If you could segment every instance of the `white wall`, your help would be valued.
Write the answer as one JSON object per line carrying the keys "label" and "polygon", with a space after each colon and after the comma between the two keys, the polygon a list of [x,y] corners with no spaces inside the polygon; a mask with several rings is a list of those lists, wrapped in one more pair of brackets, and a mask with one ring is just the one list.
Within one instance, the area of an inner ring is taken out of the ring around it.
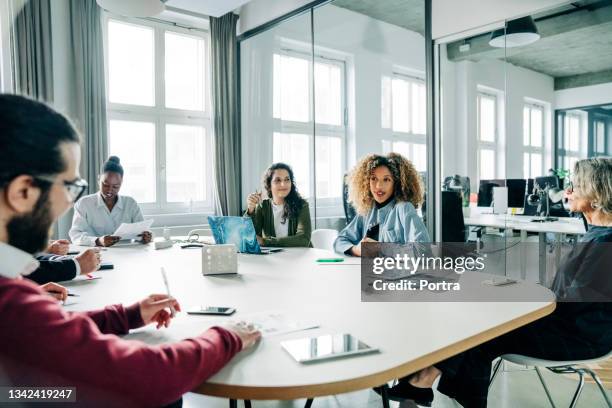
{"label": "white wall", "polygon": [[570,2],[565,0],[449,0],[432,0],[432,38],[437,39],[461,32],[485,26],[489,24],[532,14],[537,11]]}
{"label": "white wall", "polygon": [[555,91],[555,109],[566,109],[570,108],[604,104],[612,104],[612,83],[605,83],[596,85],[573,88]]}
{"label": "white wall", "polygon": [[504,154],[497,157],[498,178],[523,178],[523,154],[522,147],[523,127],[523,106],[526,98],[543,102],[548,108],[545,126],[547,141],[545,148],[547,159],[544,168],[549,168],[552,158],[551,150],[552,136],[552,107],[554,103],[554,82],[552,77],[512,65],[496,59],[478,62],[464,61],[457,63],[447,61],[443,46],[441,58],[442,116],[442,177],[456,174],[470,176],[473,192],[477,187],[478,174],[477,167],[477,94],[479,85],[503,92],[503,106],[499,106],[505,114],[505,118],[501,118],[505,123],[500,122]]}
{"label": "white wall", "polygon": [[[381,79],[383,75],[392,75],[394,65],[425,74],[425,56],[424,39],[421,35],[333,5],[327,5],[316,9],[314,17],[315,44],[327,53],[332,52],[346,60],[347,101],[349,117],[346,151],[347,167],[353,166],[357,158],[369,153],[382,151],[382,139],[390,137],[390,131],[381,129]],[[261,175],[272,161],[272,135],[273,131],[272,106],[272,54],[279,46],[282,40],[293,40],[308,44],[310,40],[310,16],[304,15],[288,21],[274,28],[242,42],[241,51],[241,67],[243,196],[260,187]]]}

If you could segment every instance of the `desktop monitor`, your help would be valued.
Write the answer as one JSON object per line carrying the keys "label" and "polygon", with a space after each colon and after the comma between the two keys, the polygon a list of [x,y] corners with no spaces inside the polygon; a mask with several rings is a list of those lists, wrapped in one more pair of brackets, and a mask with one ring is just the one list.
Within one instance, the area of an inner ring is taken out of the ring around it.
{"label": "desktop monitor", "polygon": [[523,207],[527,184],[527,180],[523,179],[506,179],[506,186],[508,189],[508,207],[513,208],[518,208]]}
{"label": "desktop monitor", "polygon": [[505,187],[505,180],[495,179],[493,180],[480,180],[480,184],[478,194],[478,201],[477,205],[480,207],[489,207],[492,205],[493,197],[493,187]]}

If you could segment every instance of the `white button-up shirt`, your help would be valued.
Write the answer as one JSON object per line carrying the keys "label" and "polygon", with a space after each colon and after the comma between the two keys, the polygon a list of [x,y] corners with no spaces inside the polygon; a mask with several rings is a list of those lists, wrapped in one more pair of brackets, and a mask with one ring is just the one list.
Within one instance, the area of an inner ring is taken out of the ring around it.
{"label": "white button-up shirt", "polygon": [[0,276],[13,279],[21,276],[22,275],[28,275],[39,267],[39,263],[32,256],[32,255],[5,243],[0,242]]}
{"label": "white button-up shirt", "polygon": [[111,235],[123,223],[132,223],[139,222],[144,220],[142,213],[136,201],[132,198],[128,196],[118,196],[118,201],[110,212],[100,193],[95,193],[81,198],[75,205],[72,226],[69,232],[70,238],[74,244],[78,245],[95,246],[95,242],[97,238],[105,235]]}

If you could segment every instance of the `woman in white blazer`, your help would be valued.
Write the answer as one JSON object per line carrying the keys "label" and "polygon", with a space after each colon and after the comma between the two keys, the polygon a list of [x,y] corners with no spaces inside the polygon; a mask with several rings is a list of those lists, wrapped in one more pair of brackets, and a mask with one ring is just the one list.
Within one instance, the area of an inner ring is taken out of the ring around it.
{"label": "woman in white blazer", "polygon": [[[69,234],[73,243],[80,245],[109,247],[118,242],[122,237],[112,235],[122,223],[133,223],[143,221],[143,215],[137,203],[132,197],[119,195],[120,190],[123,180],[124,171],[119,158],[115,156],[110,156],[103,166],[100,178],[100,192],[82,197],[74,206],[74,215],[72,225]],[[142,243],[147,244],[153,239],[150,231],[143,231],[140,235]]]}

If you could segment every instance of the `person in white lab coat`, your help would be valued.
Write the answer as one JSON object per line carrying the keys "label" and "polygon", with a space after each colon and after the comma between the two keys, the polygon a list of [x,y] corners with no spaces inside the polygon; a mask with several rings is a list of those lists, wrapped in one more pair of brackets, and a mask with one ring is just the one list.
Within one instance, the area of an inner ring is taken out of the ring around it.
{"label": "person in white lab coat", "polygon": [[[132,197],[119,195],[120,190],[123,180],[124,171],[119,158],[115,156],[110,156],[103,166],[100,178],[100,192],[85,196],[78,200],[74,206],[74,213],[72,225],[69,235],[73,243],[80,245],[109,247],[118,242],[122,237],[112,235],[122,223],[133,223],[143,221],[143,215],[137,203]],[[139,235],[143,244],[151,243],[152,237],[151,231],[144,231]]]}

